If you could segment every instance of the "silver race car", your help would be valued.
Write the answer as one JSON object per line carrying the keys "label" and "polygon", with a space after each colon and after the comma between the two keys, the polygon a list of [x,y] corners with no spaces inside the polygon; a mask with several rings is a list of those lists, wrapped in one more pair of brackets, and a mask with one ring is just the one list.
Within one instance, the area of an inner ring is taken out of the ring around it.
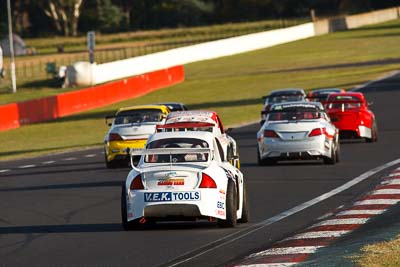
{"label": "silver race car", "polygon": [[338,139],[338,130],[330,121],[321,103],[313,102],[288,102],[280,104],[274,104],[267,115],[265,122],[257,133],[257,138],[258,146],[257,148],[259,165],[273,165],[279,160],[306,159],[323,159],[324,164],[334,164],[339,161],[340,155],[340,145]]}

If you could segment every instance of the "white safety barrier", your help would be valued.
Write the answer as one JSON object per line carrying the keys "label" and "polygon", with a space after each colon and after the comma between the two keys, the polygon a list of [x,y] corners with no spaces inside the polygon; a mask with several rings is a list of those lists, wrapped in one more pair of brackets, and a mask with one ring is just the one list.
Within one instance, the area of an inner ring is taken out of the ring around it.
{"label": "white safety barrier", "polygon": [[260,33],[256,33],[209,42],[199,44],[165,51],[143,56],[102,64],[93,65],[93,80],[94,84],[98,84],[113,80],[120,79],[153,71],[193,62],[217,58],[269,47],[315,36],[313,22],[282,29],[273,30]]}

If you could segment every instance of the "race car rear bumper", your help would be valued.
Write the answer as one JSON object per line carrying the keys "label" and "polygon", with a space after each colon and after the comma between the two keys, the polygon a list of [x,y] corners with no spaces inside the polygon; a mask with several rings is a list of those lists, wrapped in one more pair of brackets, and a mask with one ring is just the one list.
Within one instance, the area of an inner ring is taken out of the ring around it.
{"label": "race car rear bumper", "polygon": [[364,138],[372,138],[372,130],[366,126],[360,125],[356,128],[354,129],[343,129],[339,131],[339,134],[340,138],[345,139]]}
{"label": "race car rear bumper", "polygon": [[159,218],[178,217],[198,218],[199,217],[212,217],[222,219],[226,219],[225,206],[225,190],[213,189],[199,189],[188,191],[160,191],[140,190],[130,191],[127,196],[127,216],[129,221],[143,217]]}
{"label": "race car rear bumper", "polygon": [[323,136],[319,136],[321,137],[316,137],[311,140],[288,141],[265,139],[261,147],[260,155],[262,159],[272,158],[285,160],[286,159],[313,159],[323,157],[330,157],[331,153],[330,149],[331,147],[331,141]]}

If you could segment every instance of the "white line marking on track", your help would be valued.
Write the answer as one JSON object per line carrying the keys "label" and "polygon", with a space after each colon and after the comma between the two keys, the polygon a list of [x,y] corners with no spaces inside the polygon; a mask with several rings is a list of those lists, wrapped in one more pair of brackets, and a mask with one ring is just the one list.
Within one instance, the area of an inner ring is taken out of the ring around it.
{"label": "white line marking on track", "polygon": [[301,247],[291,247],[273,248],[263,251],[256,253],[252,254],[247,258],[259,257],[269,255],[276,255],[295,254],[308,254],[315,253],[317,249],[322,247],[324,246],[305,246]]}
{"label": "white line marking on track", "polygon": [[311,227],[319,226],[336,225],[344,225],[359,224],[363,224],[368,221],[368,218],[347,218],[345,219],[333,219],[324,221],[316,224]]}
{"label": "white line marking on track", "polygon": [[383,184],[386,185],[396,185],[400,184],[400,179],[393,179],[395,180],[386,181],[385,180]]}
{"label": "white line marking on track", "polygon": [[375,215],[383,213],[386,209],[382,209],[380,210],[349,210],[343,211],[337,214],[340,216],[341,215],[361,215],[365,214],[370,215]]}
{"label": "white line marking on track", "polygon": [[312,231],[299,234],[296,235],[285,239],[286,240],[290,240],[307,239],[326,238],[335,237],[339,237],[352,231],[353,230],[341,230],[339,231]]}
{"label": "white line marking on track", "polygon": [[71,158],[65,158],[61,160],[68,161],[72,161],[78,159],[74,157],[69,157]]}
{"label": "white line marking on track", "polygon": [[57,161],[44,161],[46,162],[42,162],[42,164],[47,165],[55,163]]}
{"label": "white line marking on track", "polygon": [[354,203],[355,206],[366,205],[392,205],[398,203],[400,200],[398,199],[365,199],[367,200],[358,201]]}
{"label": "white line marking on track", "polygon": [[374,195],[378,195],[385,194],[391,195],[394,194],[392,195],[400,194],[400,189],[377,189],[379,190],[375,190],[371,193]]}
{"label": "white line marking on track", "polygon": [[237,267],[241,267],[239,266],[246,267],[284,267],[293,266],[297,264],[296,262],[289,262],[287,263],[267,263],[255,264],[241,265],[237,265]]}
{"label": "white line marking on track", "polygon": [[11,169],[2,169],[1,171],[0,169],[0,173],[3,173],[11,171]]}
{"label": "white line marking on track", "polygon": [[23,169],[36,167],[36,165],[32,165],[34,164],[30,165],[25,165],[19,166],[16,168]]}
{"label": "white line marking on track", "polygon": [[84,156],[87,158],[91,158],[96,156],[96,154],[89,154]]}
{"label": "white line marking on track", "polygon": [[177,261],[169,266],[173,266],[180,265],[216,249],[218,248],[236,241],[257,231],[263,228],[286,218],[323,201],[337,194],[342,192],[363,181],[375,174],[390,167],[394,166],[400,163],[400,158],[384,164],[368,171],[364,173],[344,184],[332,190],[317,197],[292,208],[274,216],[270,218],[264,220],[251,226],[238,231],[227,235],[223,237],[213,241],[201,247],[187,252],[178,257],[179,258],[197,252],[194,256],[191,256]]}

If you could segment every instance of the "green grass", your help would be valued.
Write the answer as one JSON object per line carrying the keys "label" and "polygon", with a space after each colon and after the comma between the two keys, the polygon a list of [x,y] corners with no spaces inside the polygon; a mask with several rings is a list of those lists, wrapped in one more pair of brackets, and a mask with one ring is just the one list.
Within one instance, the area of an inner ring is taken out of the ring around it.
{"label": "green grass", "polygon": [[[400,50],[397,46],[400,42],[400,20],[367,28],[317,37],[239,55],[185,65],[186,81],[181,84],[154,92],[143,97],[126,101],[103,108],[79,114],[53,122],[31,125],[0,133],[0,159],[8,159],[66,149],[100,145],[107,130],[103,117],[107,114],[114,113],[118,107],[163,101],[178,101],[186,104],[193,109],[210,109],[218,112],[226,125],[230,125],[257,120],[262,106],[261,96],[267,94],[269,90],[288,87],[302,87],[308,89],[322,87],[339,87],[350,88],[400,68]],[[383,64],[385,59],[391,59],[390,64]]]}

